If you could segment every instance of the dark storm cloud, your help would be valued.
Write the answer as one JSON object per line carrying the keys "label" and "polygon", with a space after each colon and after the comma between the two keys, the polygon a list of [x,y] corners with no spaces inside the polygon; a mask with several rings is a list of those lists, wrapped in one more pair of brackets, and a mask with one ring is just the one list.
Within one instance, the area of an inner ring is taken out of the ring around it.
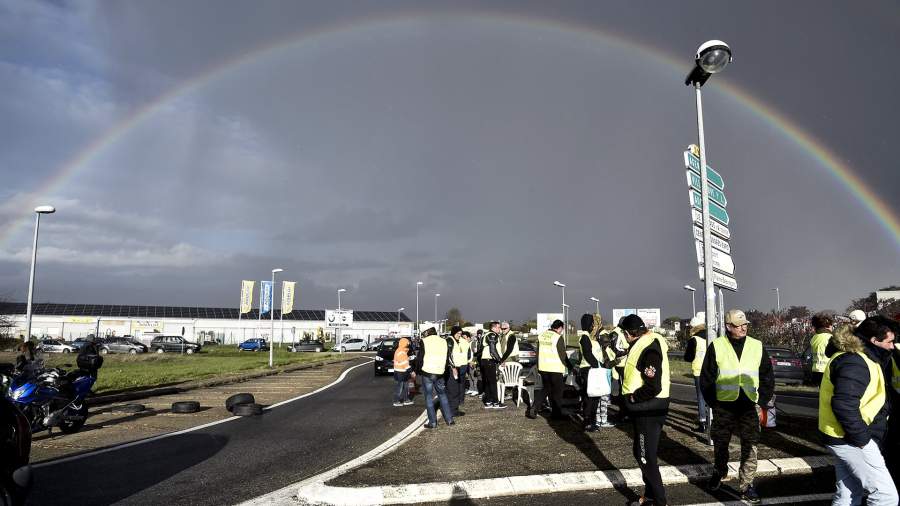
{"label": "dark storm cloud", "polygon": [[[55,197],[61,212],[45,220],[39,300],[233,306],[239,279],[264,279],[276,265],[300,283],[302,307],[334,305],[336,287],[349,287],[348,304],[363,309],[412,308],[418,279],[423,317],[431,317],[433,293],[442,292],[441,307],[458,306],[468,319],[523,318],[559,307],[554,280],[565,281],[573,315],[594,307],[587,297],[598,296],[605,316],[615,307],[661,307],[664,316],[689,313],[689,297],[680,286],[697,282],[681,151],[697,137],[692,92],[681,84],[697,43],[712,37],[724,38],[735,48],[736,62],[705,89],[709,163],[725,174],[740,292],[726,296],[729,305],[768,308],[775,304],[770,288],[780,286],[784,303],[841,310],[849,299],[900,280],[895,244],[871,216],[813,157],[715,83],[725,80],[764,100],[833,149],[886,198],[899,186],[891,149],[900,129],[885,111],[897,111],[898,70],[884,63],[899,47],[895,5],[752,4],[534,3],[492,7],[492,18],[476,4],[429,5],[394,2],[260,3],[173,3],[124,2],[76,12],[1,4],[19,22],[1,26],[11,47],[28,47],[21,53],[5,50],[0,69],[18,91],[0,99],[8,120],[0,151],[9,184],[0,220],[13,220],[31,200]],[[171,101],[95,157],[53,195],[33,195],[34,188],[89,139],[170,87],[273,41],[354,23],[359,27],[319,36],[227,71]],[[24,288],[31,242],[24,228],[0,248],[0,283]],[[673,68],[631,45],[556,27],[560,22],[615,33],[684,59],[684,68]],[[57,37],[39,38],[46,23],[57,23],[76,43],[65,49]],[[846,71],[842,62],[877,71],[877,79]],[[55,142],[46,149],[38,139],[43,128]],[[505,13],[532,19],[498,23]],[[11,169],[15,165],[35,168],[25,174]]]}

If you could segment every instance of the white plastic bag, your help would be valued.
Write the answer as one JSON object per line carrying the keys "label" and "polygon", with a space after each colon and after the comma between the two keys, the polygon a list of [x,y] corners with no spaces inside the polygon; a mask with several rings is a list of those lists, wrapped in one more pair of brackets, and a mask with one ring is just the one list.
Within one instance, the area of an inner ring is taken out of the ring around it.
{"label": "white plastic bag", "polygon": [[590,368],[588,374],[587,396],[592,397],[600,397],[611,394],[611,370],[604,368]]}

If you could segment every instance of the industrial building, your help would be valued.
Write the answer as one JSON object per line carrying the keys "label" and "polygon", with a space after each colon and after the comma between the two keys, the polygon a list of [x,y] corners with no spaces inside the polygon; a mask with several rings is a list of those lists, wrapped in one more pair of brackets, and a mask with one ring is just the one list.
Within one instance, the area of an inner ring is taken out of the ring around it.
{"label": "industrial building", "polygon": [[[139,338],[149,335],[180,335],[191,341],[200,342],[216,341],[223,344],[235,344],[254,337],[270,339],[272,322],[268,313],[263,314],[261,320],[257,308],[239,316],[238,308],[223,308],[40,303],[32,306],[32,335],[39,338],[44,337],[60,338],[69,341],[90,335],[103,336],[132,336]],[[299,309],[284,314],[283,321],[279,310],[274,311],[274,343],[290,342],[319,337],[331,342],[337,329],[326,325],[326,310],[306,310]],[[410,335],[414,325],[403,312],[353,311],[353,320],[350,326],[338,329],[342,340],[352,337],[359,337],[370,341],[379,336],[393,334]],[[26,318],[26,303],[0,303],[0,315],[5,316],[12,338],[25,336]]]}

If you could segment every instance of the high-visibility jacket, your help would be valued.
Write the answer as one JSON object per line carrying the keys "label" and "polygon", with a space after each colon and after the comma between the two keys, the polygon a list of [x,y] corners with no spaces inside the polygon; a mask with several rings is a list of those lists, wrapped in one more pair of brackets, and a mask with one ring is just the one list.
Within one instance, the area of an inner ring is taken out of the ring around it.
{"label": "high-visibility jacket", "polygon": [[658,334],[652,332],[648,332],[642,336],[630,346],[625,362],[624,375],[622,386],[622,395],[630,395],[644,385],[644,380],[641,372],[638,368],[638,362],[643,351],[655,341],[659,342],[662,358],[662,371],[658,371],[661,376],[661,391],[655,398],[668,398],[670,394],[670,373],[667,353],[668,347],[664,339]]}
{"label": "high-visibility jacket", "polygon": [[761,341],[749,336],[744,337],[744,342],[741,356],[739,360],[727,336],[721,336],[713,340],[718,370],[718,376],[716,380],[716,397],[717,401],[732,402],[738,400],[741,389],[754,404],[759,398],[758,389],[760,384],[759,377],[759,369],[761,364],[763,349]]}
{"label": "high-visibility jacket", "polygon": [[[498,345],[497,343],[498,353],[502,358],[506,351],[507,343],[509,338],[512,333],[510,332],[499,334]],[[519,354],[518,339],[516,339],[513,345],[512,350],[506,360],[509,361],[516,361]]]}
{"label": "high-visibility jacket", "polygon": [[470,349],[470,342],[464,338],[457,340],[451,336],[453,346],[452,361],[455,367],[459,367],[467,365],[469,359]]}
{"label": "high-visibility jacket", "polygon": [[394,353],[393,362],[393,369],[397,372],[405,372],[410,368],[409,357],[408,358],[409,341],[405,338],[401,338],[397,347]]}
{"label": "high-visibility jacket", "polygon": [[[869,370],[869,383],[860,400],[859,407],[861,417],[866,424],[870,425],[886,402],[886,394],[885,381],[882,370],[877,363],[868,358],[864,352],[857,352],[864,360]],[[843,438],[845,434],[844,429],[838,421],[832,409],[832,399],[834,392],[834,386],[830,378],[831,364],[836,358],[846,352],[839,352],[832,356],[826,366],[820,388],[819,405],[819,418],[818,422],[819,430],[830,437]]]}
{"label": "high-visibility jacket", "polygon": [[[490,350],[488,340],[488,336],[490,333],[483,333],[482,340],[482,350],[480,359],[485,360],[490,360],[494,357],[490,354]],[[499,341],[495,346],[496,347],[499,355]]]}
{"label": "high-visibility jacket", "polygon": [[562,336],[553,330],[548,330],[539,335],[538,364],[538,370],[541,372],[566,373],[566,368],[559,356],[557,346],[559,340]]}
{"label": "high-visibility jacket", "polygon": [[422,340],[423,345],[424,355],[422,366],[422,371],[426,373],[439,375],[444,373],[446,368],[448,355],[448,346],[446,340],[436,335],[430,335]]}
{"label": "high-visibility jacket", "polygon": [[695,341],[695,346],[696,344],[694,359],[691,363],[691,369],[694,377],[700,377],[702,366],[705,357],[707,346],[707,340],[701,336],[697,335],[692,337]]}
{"label": "high-visibility jacket", "polygon": [[811,346],[812,360],[812,372],[823,373],[828,362],[828,358],[825,352],[829,342],[832,338],[832,334],[827,332],[822,332],[814,335],[811,339],[810,348]]}
{"label": "high-visibility jacket", "polygon": [[892,364],[892,376],[891,381],[893,389],[896,393],[900,394],[900,369],[895,358],[892,358],[891,362]]}
{"label": "high-visibility jacket", "polygon": [[[595,339],[589,337],[590,347],[590,350],[581,349],[581,357],[580,368],[591,367],[585,357],[589,353],[594,356],[597,362],[601,364],[604,362],[603,349],[599,340]],[[580,330],[579,334],[580,336],[587,335],[589,336],[589,333]]]}

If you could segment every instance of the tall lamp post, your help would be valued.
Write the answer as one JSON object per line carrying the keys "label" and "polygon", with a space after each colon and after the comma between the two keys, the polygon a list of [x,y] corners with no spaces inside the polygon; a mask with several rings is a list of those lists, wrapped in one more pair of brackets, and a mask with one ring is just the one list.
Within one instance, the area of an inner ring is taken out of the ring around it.
{"label": "tall lamp post", "polygon": [[777,311],[779,314],[781,310],[780,295],[780,291],[779,287],[772,288],[772,290],[776,292],[777,304]]}
{"label": "tall lamp post", "polygon": [[405,307],[400,307],[402,308],[398,308],[397,313],[397,317],[398,329],[399,331],[399,327],[401,316],[401,312],[405,310]]}
{"label": "tall lamp post", "polygon": [[435,293],[434,298],[434,322],[437,323],[438,321],[437,304],[438,298],[442,295],[439,293]]}
{"label": "tall lamp post", "polygon": [[683,289],[691,292],[692,307],[692,311],[691,315],[692,319],[696,314],[695,293],[696,289],[689,285],[684,285]]}
{"label": "tall lamp post", "polygon": [[599,306],[599,299],[595,297],[590,297],[589,300],[594,301],[596,305],[596,313],[598,314],[600,313]]}
{"label": "tall lamp post", "polygon": [[553,285],[561,288],[562,292],[562,304],[561,306],[563,311],[564,323],[564,335],[563,333],[564,340],[567,336],[567,328],[568,322],[566,309],[568,307],[565,302],[565,289],[566,285],[557,280],[553,282]]}
{"label": "tall lamp post", "polygon": [[45,205],[39,206],[34,209],[36,216],[35,228],[33,240],[33,247],[30,270],[28,290],[26,320],[26,333],[25,340],[31,340],[32,316],[33,291],[35,274],[37,250],[40,220],[41,214],[51,214],[56,212],[54,206]]}
{"label": "tall lamp post", "polygon": [[703,230],[704,288],[705,292],[706,326],[708,333],[708,344],[717,334],[717,322],[715,304],[715,289],[711,256],[709,183],[707,177],[707,169],[703,117],[701,88],[712,75],[721,72],[733,59],[731,49],[726,43],[719,40],[710,40],[700,45],[695,55],[695,65],[685,80],[685,85],[694,86],[696,101],[700,166]]}
{"label": "tall lamp post", "polygon": [[418,335],[419,327],[419,287],[425,283],[417,280],[416,287],[416,315],[415,334]]}
{"label": "tall lamp post", "polygon": [[570,306],[566,303],[562,304],[564,319],[564,332],[563,337],[566,344],[568,344],[567,340],[568,320],[568,310]]}
{"label": "tall lamp post", "polygon": [[338,309],[340,312],[341,308],[341,293],[346,292],[347,290],[343,288],[341,288],[337,290],[338,300]]}
{"label": "tall lamp post", "polygon": [[[271,270],[272,276],[271,280],[272,282],[272,303],[270,309],[270,338],[274,338],[274,305],[275,275],[278,273],[283,272],[283,269],[279,268]],[[269,361],[269,368],[273,367],[274,361],[274,356],[273,352],[274,348],[273,344],[270,340]]]}

